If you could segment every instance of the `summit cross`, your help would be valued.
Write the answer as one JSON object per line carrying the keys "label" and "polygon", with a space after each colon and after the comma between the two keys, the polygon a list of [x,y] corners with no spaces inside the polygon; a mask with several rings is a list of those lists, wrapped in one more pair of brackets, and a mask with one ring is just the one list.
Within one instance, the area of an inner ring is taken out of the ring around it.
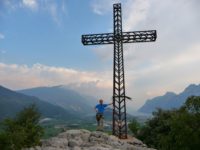
{"label": "summit cross", "polygon": [[125,89],[125,77],[124,68],[123,47],[123,43],[149,42],[153,42],[156,41],[157,35],[155,30],[140,31],[124,32],[122,30],[122,18],[121,5],[122,4],[118,3],[117,4],[113,4],[113,22],[114,28],[113,33],[92,34],[82,35],[82,41],[83,45],[93,45],[110,44],[114,44],[114,57],[113,64],[114,62],[113,69],[113,110],[112,131],[113,134],[121,139],[127,139],[127,127],[126,106],[126,99],[130,99],[130,98],[126,96]]}

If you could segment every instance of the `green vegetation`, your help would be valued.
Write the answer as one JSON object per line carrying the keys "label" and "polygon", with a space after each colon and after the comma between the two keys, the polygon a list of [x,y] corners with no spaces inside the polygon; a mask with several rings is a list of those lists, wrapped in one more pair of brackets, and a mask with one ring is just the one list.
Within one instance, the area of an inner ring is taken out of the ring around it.
{"label": "green vegetation", "polygon": [[48,139],[48,138],[57,136],[58,134],[65,131],[63,128],[56,128],[53,126],[45,126],[44,129],[44,134],[42,138],[44,139]]}
{"label": "green vegetation", "polygon": [[3,129],[0,133],[0,149],[3,150],[20,150],[25,147],[27,147],[26,148],[35,146],[40,144],[40,140],[43,134],[43,128],[39,125],[38,124],[40,116],[37,109],[35,105],[29,105],[31,106],[25,108],[20,112],[17,115],[14,119],[6,119],[2,122],[3,128]]}
{"label": "green vegetation", "polygon": [[42,139],[46,139],[57,136],[57,135],[65,130],[65,126],[63,125],[67,124],[67,122],[63,120],[60,120],[52,119],[48,121],[41,122],[41,119],[40,121],[40,125],[42,126],[44,130],[44,135],[43,133]]}
{"label": "green vegetation", "polygon": [[44,136],[43,134],[42,139],[46,139],[57,136],[60,133],[70,129],[86,129],[90,131],[95,131],[96,129],[96,124],[95,126],[96,121],[94,120],[67,120],[69,121],[61,120],[57,120],[53,119],[45,122],[43,122],[39,124],[43,127],[44,131]]}
{"label": "green vegetation", "polygon": [[148,120],[144,126],[139,126],[137,122],[133,121],[129,126],[131,131],[135,134],[136,137],[140,139],[149,146],[161,150],[198,150],[200,146],[200,97],[196,96],[193,96],[188,98],[184,105],[179,109],[170,110],[166,110],[158,109],[157,111],[153,112],[153,118]]}
{"label": "green vegetation", "polygon": [[140,123],[135,119],[133,119],[129,125],[128,123],[128,126],[131,131],[134,135],[137,135],[139,130],[141,127]]}

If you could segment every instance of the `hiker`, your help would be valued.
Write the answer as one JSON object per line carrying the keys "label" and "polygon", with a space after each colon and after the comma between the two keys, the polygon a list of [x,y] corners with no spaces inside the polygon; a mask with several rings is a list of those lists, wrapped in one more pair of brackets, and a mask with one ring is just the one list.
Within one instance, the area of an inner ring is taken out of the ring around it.
{"label": "hiker", "polygon": [[102,131],[103,129],[103,122],[104,116],[103,115],[106,107],[110,105],[112,105],[112,103],[108,104],[103,104],[103,99],[100,99],[99,102],[100,103],[95,106],[96,115],[97,125],[97,130],[98,130]]}

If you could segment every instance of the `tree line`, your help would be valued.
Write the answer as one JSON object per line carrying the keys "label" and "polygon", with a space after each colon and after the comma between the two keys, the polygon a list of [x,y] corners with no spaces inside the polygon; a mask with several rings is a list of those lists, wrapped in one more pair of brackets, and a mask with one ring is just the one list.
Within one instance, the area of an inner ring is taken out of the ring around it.
{"label": "tree line", "polygon": [[186,101],[179,109],[175,109],[169,110],[158,109],[152,113],[153,117],[150,119],[146,121],[144,125],[139,124],[136,120],[133,120],[129,125],[130,130],[131,130],[136,137],[141,140],[150,147],[155,148],[161,150],[199,150],[200,148],[200,97],[198,96],[190,96]]}

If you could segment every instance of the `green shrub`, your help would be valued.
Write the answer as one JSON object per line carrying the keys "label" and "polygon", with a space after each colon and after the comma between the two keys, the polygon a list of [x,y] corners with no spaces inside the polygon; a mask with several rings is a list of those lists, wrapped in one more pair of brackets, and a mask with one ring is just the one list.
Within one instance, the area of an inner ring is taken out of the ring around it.
{"label": "green shrub", "polygon": [[141,128],[141,125],[136,121],[138,120],[134,119],[128,124],[128,126],[130,130],[134,135],[135,136],[137,137],[138,133]]}
{"label": "green shrub", "polygon": [[40,144],[40,138],[42,137],[43,133],[43,128],[39,125],[38,124],[40,117],[40,115],[35,105],[31,105],[31,106],[25,108],[20,112],[17,115],[14,119],[5,119],[2,124],[3,124],[3,130],[0,134],[0,149],[3,150],[21,150],[21,149],[26,147],[26,148],[35,146]]}
{"label": "green shrub", "polygon": [[166,110],[158,109],[157,111],[153,112],[153,118],[147,121],[145,126],[140,129],[137,135],[138,138],[140,139],[149,146],[152,147],[156,148],[160,150],[199,150],[200,144],[200,97],[196,96],[192,96],[187,99],[185,103],[180,109],[172,110]]}

